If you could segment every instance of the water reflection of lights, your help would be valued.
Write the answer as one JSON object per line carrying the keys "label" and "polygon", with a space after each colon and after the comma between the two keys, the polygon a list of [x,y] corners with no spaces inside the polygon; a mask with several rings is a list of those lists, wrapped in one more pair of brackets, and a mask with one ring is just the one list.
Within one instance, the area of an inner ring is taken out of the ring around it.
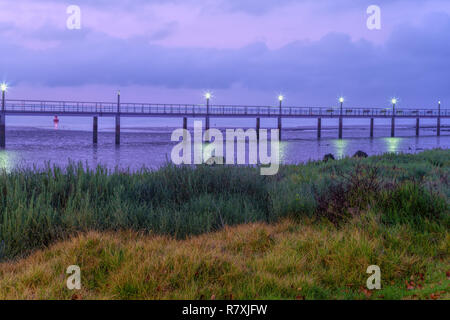
{"label": "water reflection of lights", "polygon": [[333,140],[333,144],[335,149],[335,153],[337,157],[337,158],[341,159],[341,158],[345,157],[346,152],[349,141],[345,139],[336,139],[338,140]]}
{"label": "water reflection of lights", "polygon": [[0,171],[6,170],[6,172],[11,172],[11,171],[15,166],[15,156],[11,151],[1,150],[0,151]]}
{"label": "water reflection of lights", "polygon": [[395,153],[399,151],[399,146],[402,140],[404,140],[401,138],[393,137],[391,138],[384,138],[384,140],[386,143],[387,147],[387,151],[391,153]]}

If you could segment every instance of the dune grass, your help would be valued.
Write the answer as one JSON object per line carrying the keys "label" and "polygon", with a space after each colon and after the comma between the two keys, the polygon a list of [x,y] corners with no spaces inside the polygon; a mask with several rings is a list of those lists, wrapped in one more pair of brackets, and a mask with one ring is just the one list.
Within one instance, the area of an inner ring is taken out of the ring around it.
{"label": "dune grass", "polygon": [[[44,170],[20,170],[0,173],[0,261],[0,298],[68,298],[71,294],[64,286],[64,270],[68,265],[77,264],[82,267],[85,284],[81,295],[86,298],[296,298],[366,298],[370,297],[401,298],[448,297],[449,245],[449,186],[450,150],[433,150],[414,155],[391,154],[363,159],[349,158],[337,161],[316,162],[295,166],[282,166],[278,175],[270,177],[260,176],[258,168],[223,166],[176,167],[169,165],[157,171],[108,171],[101,167],[90,169],[74,163],[65,169],[50,167]],[[367,278],[365,269],[370,263],[381,266],[384,283],[383,291],[373,294],[361,289]]]}

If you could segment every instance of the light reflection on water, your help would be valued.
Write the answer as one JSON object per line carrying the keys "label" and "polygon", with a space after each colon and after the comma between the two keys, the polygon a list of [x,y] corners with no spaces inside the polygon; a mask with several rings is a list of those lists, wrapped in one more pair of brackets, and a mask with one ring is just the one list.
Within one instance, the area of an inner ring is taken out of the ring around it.
{"label": "light reflection on water", "polygon": [[399,145],[401,145],[403,139],[398,137],[387,137],[389,138],[384,138],[387,148],[387,152],[393,153],[398,152]]}
{"label": "light reflection on water", "polygon": [[345,157],[346,153],[348,148],[347,147],[349,143],[349,140],[347,139],[343,140],[345,139],[339,140],[341,139],[336,139],[338,140],[333,140],[335,151],[334,153],[336,158],[340,159],[344,157]]}
{"label": "light reflection on water", "polygon": [[[157,168],[170,161],[172,148],[177,144],[171,141],[171,134],[173,129],[156,129],[139,132],[122,132],[122,143],[120,147],[114,146],[114,132],[99,132],[99,143],[96,147],[92,143],[92,133],[87,131],[50,130],[25,128],[12,128],[7,131],[7,149],[0,152],[0,168],[9,171],[16,167],[43,167],[48,163],[64,166],[70,160],[84,163],[94,167],[100,164],[112,169],[117,167],[135,170],[145,167],[150,168]],[[356,129],[344,131],[344,139],[340,140],[335,138],[337,132],[333,131],[328,132],[328,137],[319,140],[315,139],[316,132],[303,130],[287,130],[283,132],[283,140],[280,144],[280,158],[282,163],[293,164],[322,159],[325,154],[331,153],[340,158],[353,155],[356,151],[361,150],[370,155],[380,154],[388,152],[398,152],[415,153],[426,149],[439,148],[448,149],[450,145],[450,138],[448,131],[444,132],[445,136],[437,137],[432,132],[416,139],[414,129],[409,132],[404,131],[399,133],[402,137],[391,138],[381,137],[372,139],[368,138],[368,131]],[[389,127],[385,132],[377,132],[389,136]],[[246,151],[248,157],[248,147]]]}
{"label": "light reflection on water", "polygon": [[4,150],[0,150],[0,170],[6,170],[6,172],[10,172],[15,166],[17,162],[17,157],[15,152],[14,151]]}

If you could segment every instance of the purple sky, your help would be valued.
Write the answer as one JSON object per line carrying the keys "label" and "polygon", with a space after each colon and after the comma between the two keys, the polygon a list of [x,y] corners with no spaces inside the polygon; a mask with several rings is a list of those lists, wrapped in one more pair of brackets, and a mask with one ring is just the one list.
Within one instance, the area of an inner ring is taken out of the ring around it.
{"label": "purple sky", "polygon": [[[202,93],[211,89],[216,104],[275,104],[278,93],[286,95],[286,105],[307,106],[334,105],[338,96],[344,95],[349,106],[386,107],[391,97],[398,96],[402,107],[432,107],[441,99],[445,108],[450,97],[450,1],[446,0],[220,0],[95,0],[75,0],[68,2],[57,0],[1,0],[0,5],[0,76],[11,85],[8,98],[43,99],[114,100],[114,93],[120,88],[124,102],[202,103]],[[66,29],[67,8],[71,3],[81,7],[81,30]],[[381,30],[368,30],[366,8],[373,4],[381,7]]]}

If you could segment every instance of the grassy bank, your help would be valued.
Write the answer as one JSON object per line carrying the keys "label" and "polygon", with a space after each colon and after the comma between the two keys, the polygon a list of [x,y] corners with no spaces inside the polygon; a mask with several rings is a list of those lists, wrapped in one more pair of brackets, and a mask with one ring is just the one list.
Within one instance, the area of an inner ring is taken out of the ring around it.
{"label": "grassy bank", "polygon": [[[449,299],[450,286],[448,256],[450,239],[448,233],[420,233],[408,226],[382,227],[375,216],[366,216],[355,219],[339,228],[328,222],[284,220],[274,224],[257,223],[225,228],[221,231],[181,240],[160,236],[147,236],[133,232],[92,232],[78,236],[16,262],[0,264],[0,299]],[[82,286],[81,291],[69,291],[66,287],[66,268],[73,264],[80,266]],[[365,269],[372,264],[380,265],[382,290],[365,290],[368,276]]]}
{"label": "grassy bank", "polygon": [[258,169],[220,166],[215,167],[201,166],[196,168],[167,166],[158,171],[124,172],[108,172],[103,168],[89,169],[79,165],[73,165],[64,170],[55,167],[40,171],[32,170],[18,170],[11,173],[0,172],[0,260],[24,256],[34,249],[47,246],[57,240],[63,240],[77,232],[131,230],[156,234],[171,235],[177,238],[218,230],[227,225],[255,222],[274,222],[282,218],[298,219],[305,217],[329,220],[337,226],[362,212],[373,211],[380,215],[380,222],[386,225],[406,224],[424,232],[447,232],[449,225],[449,178],[450,150],[434,150],[415,155],[387,155],[365,159],[346,159],[338,161],[314,162],[304,165],[282,167],[278,175],[270,177],[261,176]]}
{"label": "grassy bank", "polygon": [[[258,169],[221,166],[177,167],[167,166],[158,171],[124,172],[109,172],[103,168],[89,169],[80,165],[42,170],[20,170],[0,173],[0,261],[0,298],[68,298],[72,294],[65,287],[65,267],[76,263],[82,268],[84,285],[81,295],[85,298],[366,298],[384,297],[389,298],[448,298],[449,244],[450,150],[434,150],[415,155],[386,155],[361,159],[349,158],[337,161],[315,162],[297,166],[281,166],[278,176],[262,177]],[[378,264],[382,269],[383,289],[375,294],[361,290],[368,276],[364,270],[371,264]],[[33,254],[35,250],[53,245],[58,241],[63,241],[50,248]]]}

